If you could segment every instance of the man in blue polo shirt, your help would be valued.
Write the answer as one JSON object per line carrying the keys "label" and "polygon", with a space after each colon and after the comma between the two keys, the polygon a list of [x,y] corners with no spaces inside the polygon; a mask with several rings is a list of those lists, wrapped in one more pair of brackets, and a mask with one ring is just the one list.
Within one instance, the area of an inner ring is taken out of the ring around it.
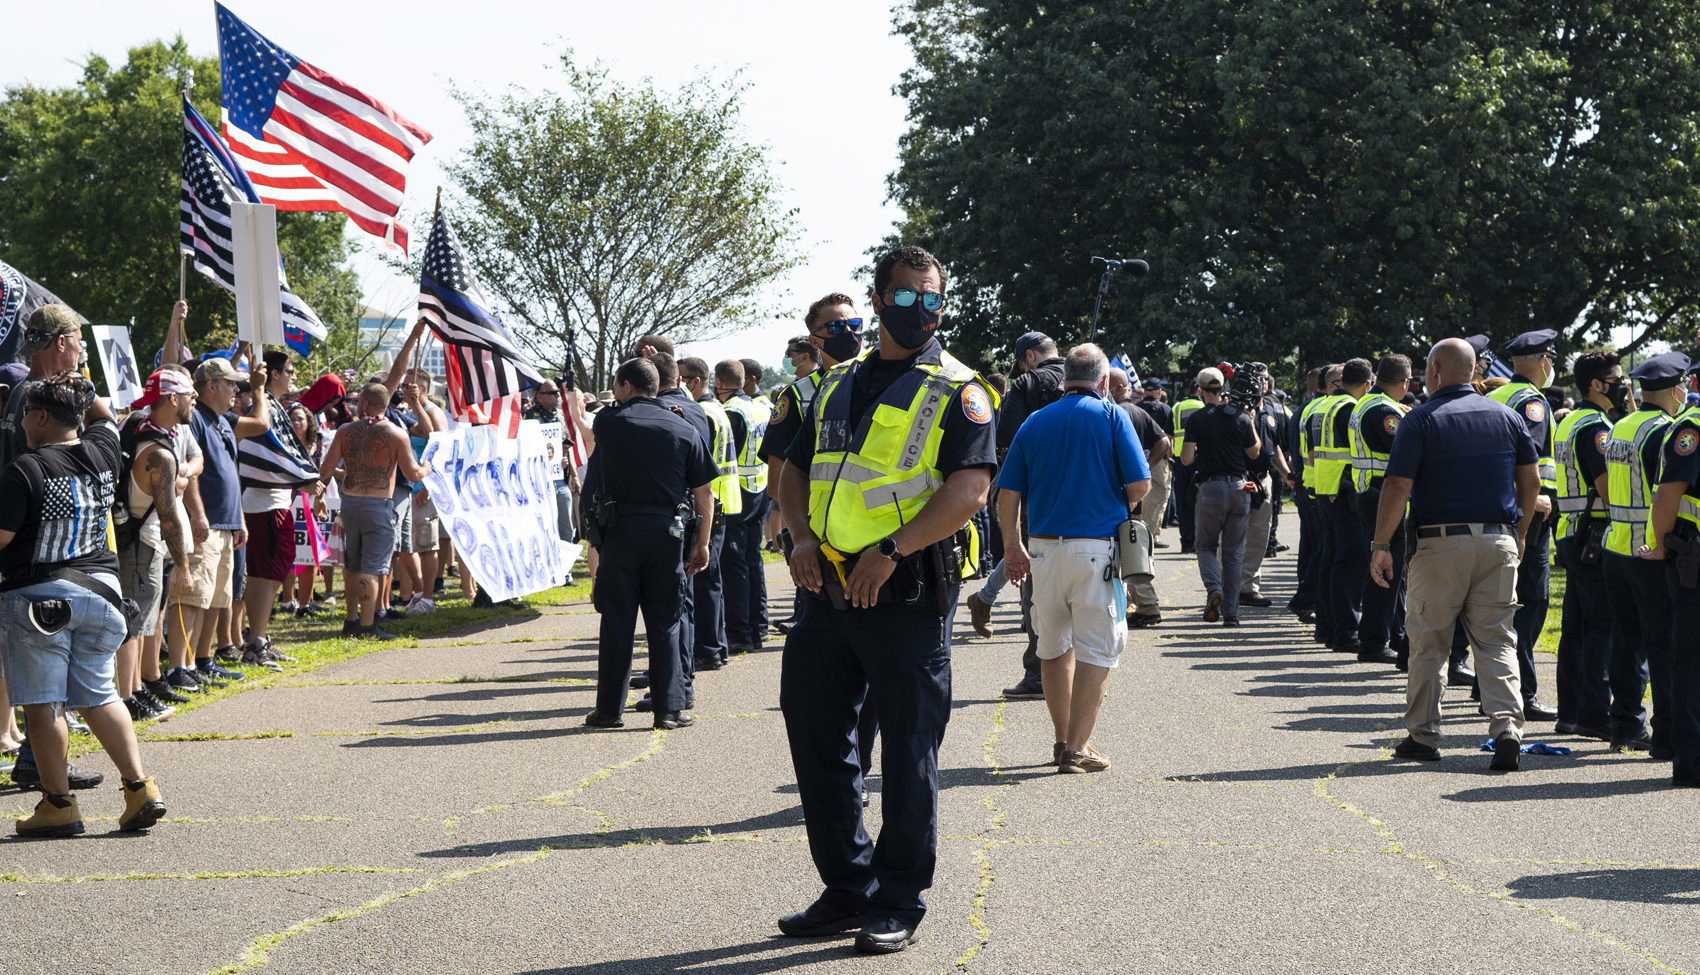
{"label": "man in blue polo shirt", "polygon": [[[1042,672],[1042,686],[1055,733],[1052,759],[1065,774],[1108,770],[1111,761],[1088,744],[1109,679],[1126,641],[1126,596],[1116,564],[1116,528],[1150,489],[1149,469],[1129,417],[1107,399],[1109,363],[1098,346],[1086,343],[1071,350],[1064,363],[1064,397],[1030,415],[1016,434],[999,473],[999,512],[1005,538],[1004,565],[1008,580],[1019,585],[1031,571],[1033,578],[1033,623]],[[1021,540],[1021,511],[1026,503],[1031,555]]]}
{"label": "man in blue polo shirt", "polygon": [[1395,435],[1378,508],[1369,575],[1378,586],[1389,586],[1392,572],[1391,541],[1408,503],[1417,541],[1407,569],[1407,629],[1410,651],[1405,722],[1409,735],[1393,752],[1400,759],[1439,760],[1441,701],[1454,626],[1461,619],[1475,649],[1478,681],[1496,752],[1489,768],[1508,772],[1518,768],[1523,715],[1513,622],[1517,568],[1540,488],[1535,449],[1519,416],[1495,401],[1477,394],[1469,383],[1476,359],[1465,340],[1445,339],[1430,351],[1426,379],[1433,396],[1405,417]]}

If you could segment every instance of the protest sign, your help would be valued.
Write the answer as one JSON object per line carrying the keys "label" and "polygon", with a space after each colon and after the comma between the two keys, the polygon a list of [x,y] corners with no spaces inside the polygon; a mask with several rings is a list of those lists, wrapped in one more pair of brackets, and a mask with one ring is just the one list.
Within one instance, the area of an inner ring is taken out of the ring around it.
{"label": "protest sign", "polygon": [[118,409],[126,408],[143,393],[142,381],[132,350],[130,329],[124,326],[104,325],[91,325],[113,408]]}
{"label": "protest sign", "polygon": [[546,450],[552,478],[557,481],[563,480],[565,475],[560,454],[564,436],[564,425],[562,421],[544,422],[539,421],[539,428]]}
{"label": "protest sign", "polygon": [[459,425],[449,431],[433,431],[420,459],[432,466],[424,482],[459,555],[468,563],[481,589],[498,601],[563,585],[569,567],[558,535],[554,483],[549,470],[549,453],[537,421],[523,421],[517,437],[507,438],[496,427]]}

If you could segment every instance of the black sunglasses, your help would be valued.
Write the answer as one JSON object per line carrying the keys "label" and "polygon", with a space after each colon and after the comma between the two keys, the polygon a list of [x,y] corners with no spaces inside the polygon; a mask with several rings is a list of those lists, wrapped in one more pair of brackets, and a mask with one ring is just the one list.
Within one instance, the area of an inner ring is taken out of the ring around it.
{"label": "black sunglasses", "polygon": [[937,311],[943,306],[944,294],[937,292],[918,292],[912,289],[897,288],[888,291],[894,304],[901,307],[911,307],[919,299],[923,308],[928,311]]}
{"label": "black sunglasses", "polygon": [[827,336],[837,336],[843,334],[847,331],[854,332],[859,332],[863,325],[863,320],[859,317],[845,320],[838,320],[827,322],[820,326]]}

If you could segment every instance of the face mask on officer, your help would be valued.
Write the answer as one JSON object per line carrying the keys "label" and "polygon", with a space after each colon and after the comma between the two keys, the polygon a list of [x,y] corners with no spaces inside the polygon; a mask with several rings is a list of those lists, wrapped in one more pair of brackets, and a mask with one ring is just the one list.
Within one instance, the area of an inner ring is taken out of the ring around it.
{"label": "face mask on officer", "polygon": [[829,321],[821,324],[817,330],[811,328],[811,338],[818,341],[821,353],[835,362],[845,362],[857,357],[862,347],[861,327],[863,321],[859,318],[849,318]]}
{"label": "face mask on officer", "polygon": [[1621,378],[1606,382],[1605,387],[1605,394],[1614,409],[1620,413],[1627,412],[1629,402],[1630,390],[1628,382]]}
{"label": "face mask on officer", "polygon": [[890,288],[881,297],[883,306],[878,310],[881,323],[892,340],[904,349],[917,349],[923,346],[933,337],[938,325],[944,296],[938,292],[921,292],[905,288]]}

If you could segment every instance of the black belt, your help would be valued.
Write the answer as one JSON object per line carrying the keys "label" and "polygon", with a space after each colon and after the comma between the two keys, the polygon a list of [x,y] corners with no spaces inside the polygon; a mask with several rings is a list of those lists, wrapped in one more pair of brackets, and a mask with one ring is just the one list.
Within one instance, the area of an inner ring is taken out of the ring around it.
{"label": "black belt", "polygon": [[1465,523],[1422,527],[1417,530],[1417,538],[1430,538],[1472,535],[1478,533],[1483,536],[1514,535],[1516,530],[1510,525],[1490,523]]}
{"label": "black belt", "polygon": [[1103,536],[1063,536],[1059,535],[1030,533],[1028,538],[1035,539],[1060,540],[1087,540],[1110,541],[1115,540],[1111,537]]}
{"label": "black belt", "polygon": [[671,517],[680,512],[678,505],[667,505],[615,502],[615,515],[658,515]]}
{"label": "black belt", "polygon": [[1243,481],[1247,479],[1244,475],[1231,474],[1217,474],[1204,477],[1202,480],[1207,481],[1214,481],[1218,480],[1229,481]]}

